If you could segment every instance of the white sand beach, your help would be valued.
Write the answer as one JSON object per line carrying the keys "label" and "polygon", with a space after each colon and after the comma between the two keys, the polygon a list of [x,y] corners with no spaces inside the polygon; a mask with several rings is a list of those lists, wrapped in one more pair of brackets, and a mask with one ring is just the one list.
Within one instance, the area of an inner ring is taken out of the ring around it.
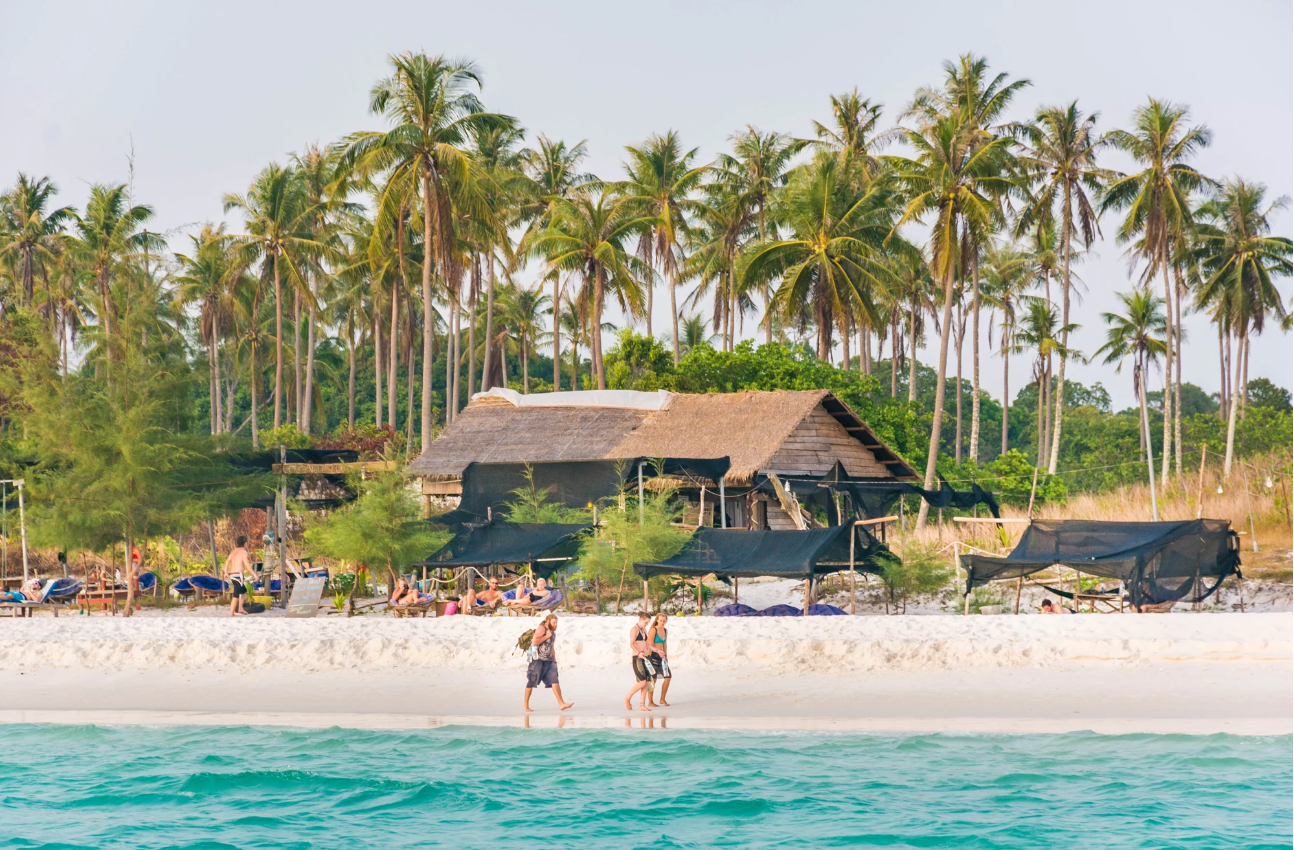
{"label": "white sand beach", "polygon": [[[650,713],[651,726],[724,728],[1022,732],[1074,731],[1287,734],[1294,730],[1294,617],[1286,613],[1176,615],[974,616],[883,616],[820,618],[673,618],[671,624],[672,707]],[[520,710],[524,663],[514,641],[534,621],[526,618],[326,619],[155,617],[120,618],[63,616],[0,623],[0,722],[275,724],[299,726],[420,727],[457,723],[557,725],[560,718],[549,693],[537,693],[529,719]],[[578,727],[648,725],[647,715],[624,711],[621,699],[632,682],[626,644],[630,617],[566,616],[560,622],[558,651],[563,687],[576,706],[559,722]]]}

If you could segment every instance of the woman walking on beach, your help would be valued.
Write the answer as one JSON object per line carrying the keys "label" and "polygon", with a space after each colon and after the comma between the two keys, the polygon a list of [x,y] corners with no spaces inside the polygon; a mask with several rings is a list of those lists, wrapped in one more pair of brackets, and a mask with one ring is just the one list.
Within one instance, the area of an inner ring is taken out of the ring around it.
{"label": "woman walking on beach", "polygon": [[666,625],[668,618],[665,613],[657,614],[647,635],[647,640],[650,653],[650,659],[655,669],[656,678],[661,681],[661,689],[658,701],[659,706],[666,707],[670,706],[666,698],[672,676],[667,657],[667,632]]}
{"label": "woman walking on beach", "polygon": [[552,689],[561,711],[573,707],[573,702],[566,702],[563,698],[558,678],[558,670],[555,655],[555,635],[558,619],[555,614],[549,614],[535,630],[531,638],[531,660],[528,667],[523,706],[526,712],[532,711],[529,705],[532,692],[541,683],[546,687]]}
{"label": "woman walking on beach", "polygon": [[[650,616],[646,611],[638,613],[636,622],[630,631],[631,665],[636,682],[624,699],[625,710],[632,710],[632,699],[635,694],[641,694],[639,711],[649,711],[648,702],[651,697],[652,682],[654,671],[648,661],[649,651],[647,632]],[[652,707],[656,706],[653,700]]]}

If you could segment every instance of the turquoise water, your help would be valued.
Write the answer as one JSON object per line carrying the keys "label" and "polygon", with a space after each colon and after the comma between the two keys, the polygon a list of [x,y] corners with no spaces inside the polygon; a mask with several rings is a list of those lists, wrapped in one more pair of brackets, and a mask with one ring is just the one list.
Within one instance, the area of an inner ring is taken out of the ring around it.
{"label": "turquoise water", "polygon": [[1291,847],[1292,738],[1286,737],[867,735],[449,728],[404,733],[343,730],[0,726],[0,847],[86,848],[486,848],[900,847],[940,848]]}

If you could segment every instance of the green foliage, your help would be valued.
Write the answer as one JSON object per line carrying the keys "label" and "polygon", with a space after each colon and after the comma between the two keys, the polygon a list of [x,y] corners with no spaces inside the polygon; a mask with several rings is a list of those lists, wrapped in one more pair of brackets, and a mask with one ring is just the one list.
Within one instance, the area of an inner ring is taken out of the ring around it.
{"label": "green foliage", "polygon": [[590,521],[590,512],[586,510],[569,508],[550,499],[551,488],[540,489],[534,484],[532,467],[526,463],[522,474],[528,484],[510,491],[517,498],[505,502],[505,516],[508,521],[516,523],[581,523]]}
{"label": "green foliage", "polygon": [[306,448],[311,446],[311,437],[303,433],[295,424],[290,423],[275,429],[267,429],[260,432],[261,445],[272,448],[282,446],[286,448]]}
{"label": "green foliage", "polygon": [[994,584],[976,587],[971,594],[968,608],[971,613],[979,614],[984,607],[993,606],[1004,606],[1006,601],[1002,594],[1001,588]]}
{"label": "green foliage", "polygon": [[608,389],[630,389],[649,392],[664,388],[670,374],[673,370],[672,354],[661,340],[635,333],[632,329],[625,329],[619,333],[616,345],[605,354]]}
{"label": "green foliage", "polygon": [[[1291,391],[1275,385],[1267,378],[1258,378],[1248,381],[1249,402],[1252,407],[1263,408],[1287,412],[1291,411]],[[1186,385],[1182,385],[1184,391]]]}
{"label": "green foliage", "polygon": [[419,505],[401,472],[380,473],[356,485],[363,491],[356,501],[329,514],[311,525],[306,532],[306,540],[313,549],[321,555],[372,568],[385,567],[393,582],[397,571],[431,554],[448,540],[448,532],[435,531],[421,518]]}
{"label": "green foliage", "polygon": [[603,523],[596,536],[587,538],[581,546],[578,558],[581,567],[577,575],[585,579],[598,581],[603,585],[614,585],[632,575],[632,564],[636,561],[659,561],[670,557],[678,552],[690,537],[690,530],[673,526],[681,511],[673,498],[673,491],[647,492],[642,503],[642,520],[640,524],[639,504],[636,496],[627,496],[619,503],[600,513],[599,518]]}
{"label": "green foliage", "polygon": [[903,549],[900,558],[888,558],[881,568],[881,577],[886,589],[889,603],[895,605],[895,613],[899,613],[900,605],[905,612],[907,600],[934,593],[946,587],[953,577],[947,558],[940,550],[938,542],[922,543],[912,542]]}
{"label": "green foliage", "polygon": [[[1018,450],[1013,449],[981,466],[967,460],[959,465],[948,462],[940,464],[940,470],[954,487],[963,488],[970,483],[976,483],[994,493],[1000,504],[1027,508],[1032,487],[1035,466],[1030,458]],[[1059,475],[1048,475],[1044,467],[1038,471],[1037,488],[1034,500],[1035,506],[1052,503],[1064,503],[1067,496],[1067,486]]]}

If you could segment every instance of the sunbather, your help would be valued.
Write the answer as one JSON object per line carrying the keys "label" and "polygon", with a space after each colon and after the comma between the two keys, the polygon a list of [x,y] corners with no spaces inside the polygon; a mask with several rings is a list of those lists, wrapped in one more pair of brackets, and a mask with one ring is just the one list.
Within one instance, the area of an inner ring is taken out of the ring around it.
{"label": "sunbather", "polygon": [[40,580],[34,578],[27,586],[25,590],[22,589],[0,593],[0,602],[14,602],[39,601],[42,587]]}
{"label": "sunbather", "polygon": [[478,607],[497,608],[502,601],[503,592],[498,589],[499,579],[495,577],[488,577],[488,588],[478,593],[473,588],[469,588],[464,598],[465,609],[469,611]]}
{"label": "sunbather", "polygon": [[551,595],[551,591],[548,587],[545,579],[539,578],[534,588],[528,589],[518,586],[516,598],[505,603],[510,606],[526,606],[538,603]]}
{"label": "sunbather", "polygon": [[420,601],[421,597],[418,590],[410,586],[405,578],[398,578],[389,604],[398,605],[409,605],[416,604]]}

